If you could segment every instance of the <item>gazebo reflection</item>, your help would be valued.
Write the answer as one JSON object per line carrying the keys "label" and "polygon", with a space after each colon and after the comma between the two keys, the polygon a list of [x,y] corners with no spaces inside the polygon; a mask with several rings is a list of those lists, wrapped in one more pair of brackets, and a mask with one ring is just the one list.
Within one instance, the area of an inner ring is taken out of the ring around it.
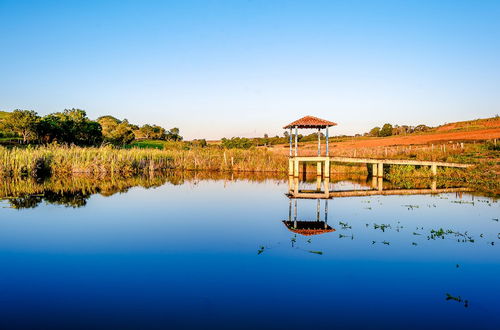
{"label": "gazebo reflection", "polygon": [[[321,221],[321,200],[317,198],[316,216],[316,220],[299,220],[297,217],[298,212],[297,211],[298,207],[297,203],[297,199],[290,198],[289,203],[289,215],[288,220],[283,220],[284,225],[291,231],[298,234],[307,236],[317,235],[336,231],[328,225],[328,201],[326,198],[324,201],[324,217]],[[293,215],[292,212],[292,203],[293,205]]]}

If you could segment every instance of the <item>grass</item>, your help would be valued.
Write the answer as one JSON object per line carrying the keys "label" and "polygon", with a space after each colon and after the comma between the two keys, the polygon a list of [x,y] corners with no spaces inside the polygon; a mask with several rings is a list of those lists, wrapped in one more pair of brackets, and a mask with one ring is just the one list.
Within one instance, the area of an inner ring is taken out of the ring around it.
{"label": "grass", "polygon": [[50,174],[55,175],[65,175],[78,173],[116,175],[133,175],[167,170],[171,169],[190,170],[263,172],[283,172],[287,170],[288,164],[286,156],[275,155],[263,149],[237,150],[238,149],[227,150],[216,148],[195,148],[188,150],[168,150],[132,148],[128,149],[117,149],[110,146],[89,148],[54,146],[19,148],[10,148],[0,147],[0,177],[38,177]]}
{"label": "grass", "polygon": [[140,141],[135,141],[130,144],[125,148],[136,148],[147,149],[147,148],[163,150],[167,145],[168,147],[168,142],[159,140],[138,140]]}

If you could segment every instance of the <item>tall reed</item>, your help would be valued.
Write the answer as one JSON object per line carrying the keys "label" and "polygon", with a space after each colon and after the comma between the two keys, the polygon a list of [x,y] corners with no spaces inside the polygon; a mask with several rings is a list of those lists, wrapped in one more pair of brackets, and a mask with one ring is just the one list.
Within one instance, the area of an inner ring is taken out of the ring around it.
{"label": "tall reed", "polygon": [[189,150],[164,150],[131,148],[133,149],[118,149],[108,146],[96,148],[66,147],[53,145],[40,147],[16,148],[9,149],[4,147],[0,147],[0,177],[20,177],[27,176],[38,177],[48,173],[53,175],[82,173],[111,175],[115,174],[126,175],[131,175],[172,169],[193,170],[265,172],[286,172],[288,164],[286,156],[274,154],[264,149],[238,150],[226,150],[218,148],[197,148]]}

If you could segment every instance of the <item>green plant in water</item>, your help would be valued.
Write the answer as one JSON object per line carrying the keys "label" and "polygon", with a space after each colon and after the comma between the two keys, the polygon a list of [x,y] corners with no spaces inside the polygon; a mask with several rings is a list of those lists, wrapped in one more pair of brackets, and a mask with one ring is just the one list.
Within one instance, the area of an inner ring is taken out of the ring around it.
{"label": "green plant in water", "polygon": [[381,232],[385,232],[386,229],[390,229],[392,227],[388,224],[384,224],[378,225],[380,224],[374,224],[374,229],[379,229],[383,231]]}
{"label": "green plant in water", "polygon": [[352,229],[352,225],[351,227],[348,223],[345,223],[341,221],[339,221],[339,225],[341,226],[341,229]]}
{"label": "green plant in water", "polygon": [[448,293],[446,293],[446,298],[445,296],[446,301],[457,301],[455,302],[463,303],[465,308],[467,308],[469,304],[469,301],[467,300],[463,300],[460,295],[457,297],[452,295]]}

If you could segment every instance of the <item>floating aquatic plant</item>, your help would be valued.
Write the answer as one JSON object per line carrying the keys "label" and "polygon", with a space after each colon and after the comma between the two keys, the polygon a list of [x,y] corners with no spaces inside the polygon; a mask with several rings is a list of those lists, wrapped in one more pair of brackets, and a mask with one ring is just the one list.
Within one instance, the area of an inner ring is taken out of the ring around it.
{"label": "floating aquatic plant", "polygon": [[388,224],[374,224],[374,229],[381,229],[384,233],[385,231],[385,230],[389,228],[390,230],[391,226]]}
{"label": "floating aquatic plant", "polygon": [[465,308],[467,308],[469,304],[468,300],[465,299],[464,301],[461,297],[461,296],[456,297],[448,293],[446,293],[446,301],[451,301],[449,300],[455,301],[461,303],[463,303]]}
{"label": "floating aquatic plant", "polygon": [[345,223],[341,221],[339,221],[339,225],[341,226],[341,229],[352,229],[352,225],[351,227],[348,223]]}

